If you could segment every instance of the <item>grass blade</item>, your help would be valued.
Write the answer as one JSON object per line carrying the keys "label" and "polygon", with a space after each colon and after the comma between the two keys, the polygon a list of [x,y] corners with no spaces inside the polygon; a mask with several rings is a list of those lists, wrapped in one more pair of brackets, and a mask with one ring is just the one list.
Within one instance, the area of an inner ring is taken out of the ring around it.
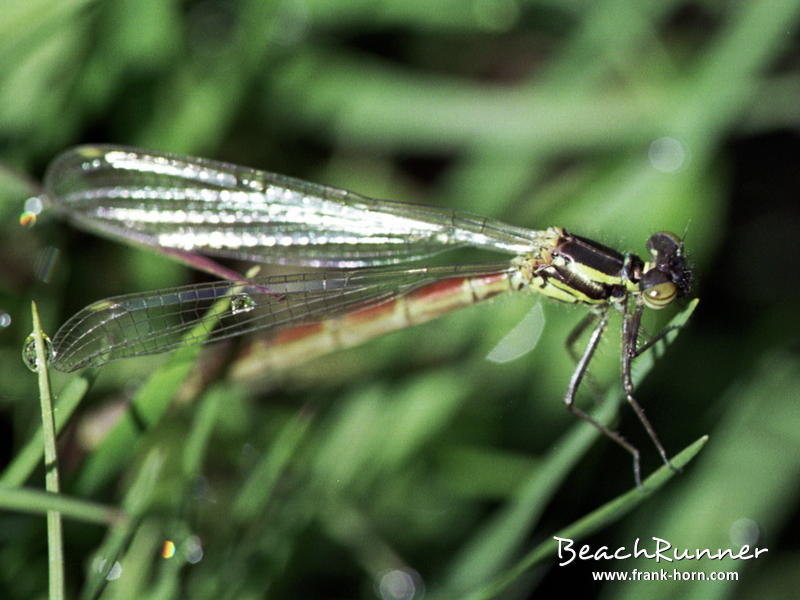
{"label": "grass blade", "polygon": [[6,510],[37,514],[53,512],[58,512],[64,517],[86,522],[113,525],[124,521],[126,516],[116,508],[61,494],[57,494],[29,488],[8,488],[0,487],[0,508]]}
{"label": "grass blade", "polygon": [[[469,600],[488,600],[496,597],[516,581],[524,574],[547,558],[556,555],[558,548],[556,537],[579,541],[625,516],[667,483],[676,473],[664,465],[643,482],[644,490],[635,488],[607,503],[557,533],[550,539],[536,547],[510,569],[484,588],[465,597]],[[683,468],[696,456],[708,440],[708,436],[703,436],[680,452],[672,461],[677,468]]]}
{"label": "grass blade", "polygon": [[[39,464],[42,458],[44,451],[41,428],[35,432],[31,438],[19,451],[0,477],[0,486],[7,487],[15,487],[23,485]],[[75,378],[68,382],[56,400],[54,413],[56,431],[57,435],[67,423],[90,387],[92,377],[82,376]]]}
{"label": "grass blade", "polygon": [[[40,398],[45,466],[45,487],[48,492],[56,494],[60,491],[55,427],[49,373],[47,367],[47,354],[43,332],[36,303],[32,302],[33,333],[35,344],[36,361]],[[58,510],[47,510],[49,593],[50,600],[59,600],[64,598],[64,566],[63,533],[61,515]]]}

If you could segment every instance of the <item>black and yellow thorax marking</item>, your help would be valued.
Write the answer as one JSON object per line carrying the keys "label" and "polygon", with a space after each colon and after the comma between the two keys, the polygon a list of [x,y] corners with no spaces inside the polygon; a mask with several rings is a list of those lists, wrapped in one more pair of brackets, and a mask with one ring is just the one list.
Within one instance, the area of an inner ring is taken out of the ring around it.
{"label": "black and yellow thorax marking", "polygon": [[551,238],[531,255],[517,257],[513,262],[519,270],[520,287],[526,285],[534,291],[553,299],[567,303],[597,305],[622,302],[629,292],[639,291],[638,280],[644,266],[643,260],[632,254],[623,254],[591,240],[571,234],[561,227],[552,227],[547,230]]}

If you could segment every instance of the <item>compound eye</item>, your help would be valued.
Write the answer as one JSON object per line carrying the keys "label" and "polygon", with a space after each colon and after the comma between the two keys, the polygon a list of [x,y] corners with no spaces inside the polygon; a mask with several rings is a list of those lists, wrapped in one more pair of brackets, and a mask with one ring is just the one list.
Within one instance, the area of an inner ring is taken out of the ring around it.
{"label": "compound eye", "polygon": [[642,290],[644,303],[650,308],[655,309],[661,309],[672,303],[677,296],[678,292],[677,286],[672,281],[665,281]]}

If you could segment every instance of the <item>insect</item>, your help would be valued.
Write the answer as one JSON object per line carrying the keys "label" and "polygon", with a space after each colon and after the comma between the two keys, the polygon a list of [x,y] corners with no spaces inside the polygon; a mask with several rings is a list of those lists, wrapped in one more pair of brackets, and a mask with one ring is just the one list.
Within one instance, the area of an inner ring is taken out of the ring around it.
{"label": "insect", "polygon": [[[648,238],[646,261],[631,253],[622,253],[560,227],[532,230],[461,212],[365,197],[348,191],[216,161],[116,146],[81,146],[65,152],[49,165],[44,186],[49,200],[78,225],[106,235],[191,256],[197,253],[254,261],[317,267],[317,272],[247,278],[216,268],[227,280],[124,295],[95,302],[72,316],[53,337],[53,367],[68,372],[122,358],[165,352],[189,343],[212,341],[256,331],[268,332],[266,360],[279,366],[429,320],[461,307],[506,293],[533,293],[562,302],[588,306],[589,312],[567,339],[576,364],[563,400],[572,413],[593,425],[632,455],[635,481],[641,487],[639,449],[575,405],[575,396],[605,330],[611,309],[622,312],[622,378],[625,395],[666,464],[671,466],[660,440],[632,393],[631,361],[666,332],[662,332],[642,348],[636,348],[644,309],[661,309],[689,293],[692,276],[685,258],[683,241],[674,233],[660,231]],[[466,246],[495,251],[513,257],[499,263],[443,266],[408,266],[443,251]],[[209,306],[226,297],[230,305],[219,314],[209,315]],[[574,351],[578,338],[592,326],[584,352]],[[193,340],[186,334],[199,324],[208,324],[205,333]]]}

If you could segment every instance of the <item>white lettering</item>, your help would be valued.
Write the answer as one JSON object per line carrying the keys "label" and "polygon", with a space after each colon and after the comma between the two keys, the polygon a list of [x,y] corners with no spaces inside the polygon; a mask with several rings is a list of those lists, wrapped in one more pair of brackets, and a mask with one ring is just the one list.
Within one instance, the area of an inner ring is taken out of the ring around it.
{"label": "white lettering", "polygon": [[657,562],[670,562],[701,559],[718,560],[725,558],[736,560],[750,560],[759,557],[768,552],[767,548],[752,547],[746,544],[742,546],[737,550],[731,548],[721,549],[698,548],[692,549],[674,547],[672,543],[664,539],[654,536],[650,539],[656,544],[653,552],[641,545],[641,539],[635,537],[632,550],[625,546],[621,546],[613,550],[604,544],[596,549],[587,544],[581,546],[576,551],[574,540],[556,536],[552,538],[557,541],[557,554],[559,561],[559,566],[565,566],[572,563],[577,559],[584,561],[619,560],[634,558],[638,559],[643,558]]}
{"label": "white lettering", "polygon": [[655,554],[656,562],[661,562],[659,561],[664,560],[671,563],[673,559],[663,554],[672,547],[672,544],[665,540],[654,536],[652,539],[656,542],[656,549]]}
{"label": "white lettering", "polygon": [[[562,551],[570,553],[570,557],[568,560],[560,562],[558,566],[565,566],[569,564],[574,561],[576,554],[574,550],[572,550],[573,540],[569,539],[561,538],[554,535],[554,539],[558,542],[558,558],[561,559],[563,558]],[[566,542],[566,546],[562,545]]]}

